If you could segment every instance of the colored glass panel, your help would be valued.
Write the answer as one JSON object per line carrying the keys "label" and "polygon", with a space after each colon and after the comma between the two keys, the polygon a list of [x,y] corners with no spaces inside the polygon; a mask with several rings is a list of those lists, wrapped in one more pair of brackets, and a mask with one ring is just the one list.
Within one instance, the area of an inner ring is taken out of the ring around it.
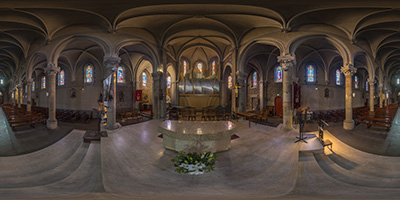
{"label": "colored glass panel", "polygon": [[168,76],[167,79],[167,88],[171,88],[171,76]]}
{"label": "colored glass panel", "polygon": [[183,61],[183,72],[184,70],[183,74],[184,76],[187,72],[187,62],[185,61]]}
{"label": "colored glass panel", "polygon": [[32,90],[34,93],[35,89],[35,82],[32,82]]}
{"label": "colored glass panel", "polygon": [[145,72],[143,72],[142,75],[143,86],[147,86],[147,76]]}
{"label": "colored glass panel", "polygon": [[340,75],[340,70],[336,70],[336,85],[340,85],[341,84]]}
{"label": "colored glass panel", "polygon": [[93,70],[91,65],[87,65],[85,73],[86,83],[91,83],[93,80]]}
{"label": "colored glass panel", "polygon": [[253,87],[257,86],[257,72],[254,72],[253,74],[253,78],[252,83]]}
{"label": "colored glass panel", "polygon": [[355,88],[358,89],[358,77],[356,76],[355,75],[354,80]]}
{"label": "colored glass panel", "polygon": [[44,89],[46,88],[46,78],[44,75],[42,78],[42,83],[41,88]]}
{"label": "colored glass panel", "polygon": [[59,74],[58,80],[58,84],[60,85],[64,85],[65,83],[65,74],[64,70],[61,70]]}
{"label": "colored glass panel", "polygon": [[197,65],[197,72],[202,73],[202,65],[203,64],[199,63]]}
{"label": "colored glass panel", "polygon": [[124,83],[124,71],[122,67],[118,67],[117,76],[117,83]]}
{"label": "colored glass panel", "polygon": [[229,76],[228,79],[228,88],[231,89],[232,87],[232,76]]}
{"label": "colored glass panel", "polygon": [[397,82],[397,84],[400,84],[400,79],[398,77]]}
{"label": "colored glass panel", "polygon": [[277,82],[282,82],[282,68],[281,66],[277,66],[275,70],[275,82],[279,83]]}
{"label": "colored glass panel", "polygon": [[315,70],[313,65],[309,65],[307,68],[307,82],[315,82]]}
{"label": "colored glass panel", "polygon": [[212,63],[212,75],[215,75],[216,73],[216,63],[214,60]]}
{"label": "colored glass panel", "polygon": [[369,91],[369,84],[366,80],[366,91]]}

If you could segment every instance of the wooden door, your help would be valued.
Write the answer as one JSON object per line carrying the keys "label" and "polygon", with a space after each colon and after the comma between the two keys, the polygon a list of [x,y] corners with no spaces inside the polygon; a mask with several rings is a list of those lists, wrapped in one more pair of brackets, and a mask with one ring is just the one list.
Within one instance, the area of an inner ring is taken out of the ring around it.
{"label": "wooden door", "polygon": [[276,97],[275,100],[275,115],[281,116],[282,114],[282,98],[280,97]]}

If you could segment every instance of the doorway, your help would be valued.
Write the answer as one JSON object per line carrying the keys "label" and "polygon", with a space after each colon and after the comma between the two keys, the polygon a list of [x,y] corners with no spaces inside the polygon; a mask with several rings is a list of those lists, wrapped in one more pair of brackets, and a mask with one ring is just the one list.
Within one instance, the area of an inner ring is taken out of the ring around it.
{"label": "doorway", "polygon": [[281,116],[282,114],[282,98],[280,97],[276,97],[275,100],[275,115]]}

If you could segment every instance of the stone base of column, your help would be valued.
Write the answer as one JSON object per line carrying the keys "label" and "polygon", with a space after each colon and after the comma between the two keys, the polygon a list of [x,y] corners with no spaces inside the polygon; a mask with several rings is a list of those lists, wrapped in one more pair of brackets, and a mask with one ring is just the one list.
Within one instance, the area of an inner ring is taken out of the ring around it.
{"label": "stone base of column", "polygon": [[121,127],[122,126],[118,123],[111,124],[107,123],[104,127],[105,129],[110,130],[115,130]]}
{"label": "stone base of column", "polygon": [[354,128],[354,120],[349,120],[351,121],[344,120],[343,123],[343,128],[346,130],[353,130]]}
{"label": "stone base of column", "polygon": [[376,115],[375,114],[375,112],[373,111],[369,111],[369,115],[372,116]]}
{"label": "stone base of column", "polygon": [[48,119],[46,124],[48,129],[56,129],[58,127],[58,123],[56,119]]}
{"label": "stone base of column", "polygon": [[294,129],[291,124],[289,125],[287,125],[283,124],[282,129],[282,130],[286,131],[290,131]]}

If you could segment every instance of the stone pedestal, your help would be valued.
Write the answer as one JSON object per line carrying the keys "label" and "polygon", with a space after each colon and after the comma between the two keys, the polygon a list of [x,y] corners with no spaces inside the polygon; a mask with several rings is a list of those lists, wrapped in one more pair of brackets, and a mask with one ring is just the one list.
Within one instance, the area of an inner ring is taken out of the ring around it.
{"label": "stone pedestal", "polygon": [[278,59],[278,63],[279,61],[283,70],[283,99],[282,97],[283,103],[283,130],[288,131],[292,130],[293,128],[293,116],[292,95],[292,72],[295,62],[295,57],[290,55],[287,55],[283,56],[279,56]]}

